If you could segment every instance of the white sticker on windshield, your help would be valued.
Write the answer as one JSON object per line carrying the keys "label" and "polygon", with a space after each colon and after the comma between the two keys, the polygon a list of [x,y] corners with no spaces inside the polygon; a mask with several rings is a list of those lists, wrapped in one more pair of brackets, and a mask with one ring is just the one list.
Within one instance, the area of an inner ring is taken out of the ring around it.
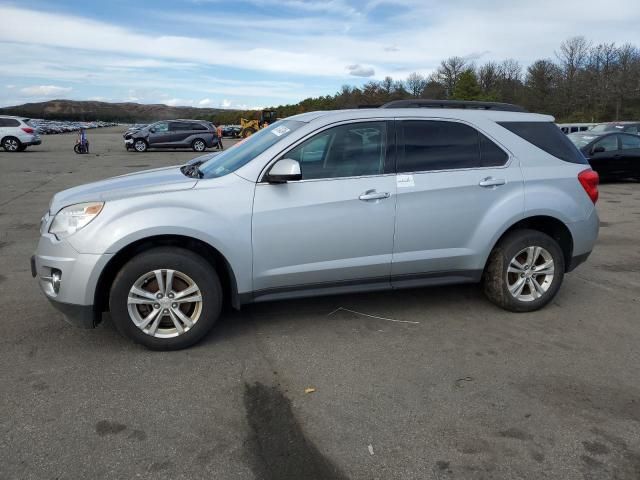
{"label": "white sticker on windshield", "polygon": [[279,126],[271,131],[274,135],[279,136],[280,136],[290,131],[290,130],[288,127],[284,126]]}
{"label": "white sticker on windshield", "polygon": [[413,175],[412,175],[400,174],[402,175],[397,175],[397,187],[400,188],[414,187],[415,185]]}

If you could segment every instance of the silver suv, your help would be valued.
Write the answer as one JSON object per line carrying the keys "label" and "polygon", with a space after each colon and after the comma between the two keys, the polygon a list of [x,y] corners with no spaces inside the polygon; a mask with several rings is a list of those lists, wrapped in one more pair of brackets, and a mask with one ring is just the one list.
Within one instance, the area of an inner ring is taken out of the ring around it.
{"label": "silver suv", "polygon": [[30,123],[30,119],[21,117],[7,116],[0,116],[0,145],[6,152],[20,152],[25,150],[28,146],[41,144],[41,139],[35,127]]}
{"label": "silver suv", "polygon": [[305,113],[276,122],[238,145],[205,161],[126,175],[66,190],[54,196],[42,220],[40,241],[31,266],[46,296],[72,324],[93,328],[107,309],[120,332],[151,349],[185,348],[201,339],[214,325],[225,301],[237,309],[247,303],[307,296],[473,282],[480,282],[489,300],[510,311],[525,312],[542,308],[556,295],[565,275],[588,257],[597,238],[599,223],[596,208],[598,176],[549,116],[526,113],[505,104],[447,104],[426,102],[391,104],[387,108]]}
{"label": "silver suv", "polygon": [[209,122],[198,120],[169,120],[156,122],[138,129],[132,128],[128,129],[123,136],[126,150],[132,149],[137,152],[144,152],[151,148],[190,148],[197,152],[202,152],[217,144],[217,136],[215,127]]}

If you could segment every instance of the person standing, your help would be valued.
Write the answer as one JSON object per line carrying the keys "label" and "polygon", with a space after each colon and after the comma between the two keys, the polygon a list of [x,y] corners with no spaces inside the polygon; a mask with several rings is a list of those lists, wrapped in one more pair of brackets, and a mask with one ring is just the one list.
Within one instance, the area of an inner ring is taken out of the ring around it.
{"label": "person standing", "polygon": [[224,150],[222,139],[223,134],[222,133],[222,128],[220,124],[217,124],[216,126],[217,140],[218,141],[217,145],[217,149],[220,150]]}

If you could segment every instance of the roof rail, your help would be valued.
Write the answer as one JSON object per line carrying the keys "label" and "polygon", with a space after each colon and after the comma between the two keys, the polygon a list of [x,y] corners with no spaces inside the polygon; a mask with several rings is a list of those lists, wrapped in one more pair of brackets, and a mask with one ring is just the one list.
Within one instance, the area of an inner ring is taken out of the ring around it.
{"label": "roof rail", "polygon": [[487,110],[517,112],[528,112],[523,107],[512,104],[496,102],[470,101],[454,100],[439,100],[417,99],[399,100],[388,102],[379,108],[447,108],[468,109]]}

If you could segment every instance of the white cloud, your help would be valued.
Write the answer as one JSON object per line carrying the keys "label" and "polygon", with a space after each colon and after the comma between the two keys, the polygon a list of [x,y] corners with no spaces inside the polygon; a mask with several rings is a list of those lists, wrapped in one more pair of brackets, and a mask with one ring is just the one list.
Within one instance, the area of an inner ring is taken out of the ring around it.
{"label": "white cloud", "polygon": [[207,98],[200,100],[198,103],[199,106],[208,106],[211,104],[211,100],[208,98]]}
{"label": "white cloud", "polygon": [[220,104],[221,107],[224,108],[230,108],[232,104],[232,102],[231,101],[227,99],[223,99]]}
{"label": "white cloud", "polygon": [[70,87],[63,87],[51,85],[42,85],[38,86],[23,87],[19,92],[25,96],[34,97],[51,97],[65,94],[71,91],[73,89]]}
{"label": "white cloud", "polygon": [[375,75],[375,70],[371,67],[363,66],[359,64],[355,64],[351,65],[348,65],[346,68],[350,75],[354,76],[363,77],[370,77]]}

